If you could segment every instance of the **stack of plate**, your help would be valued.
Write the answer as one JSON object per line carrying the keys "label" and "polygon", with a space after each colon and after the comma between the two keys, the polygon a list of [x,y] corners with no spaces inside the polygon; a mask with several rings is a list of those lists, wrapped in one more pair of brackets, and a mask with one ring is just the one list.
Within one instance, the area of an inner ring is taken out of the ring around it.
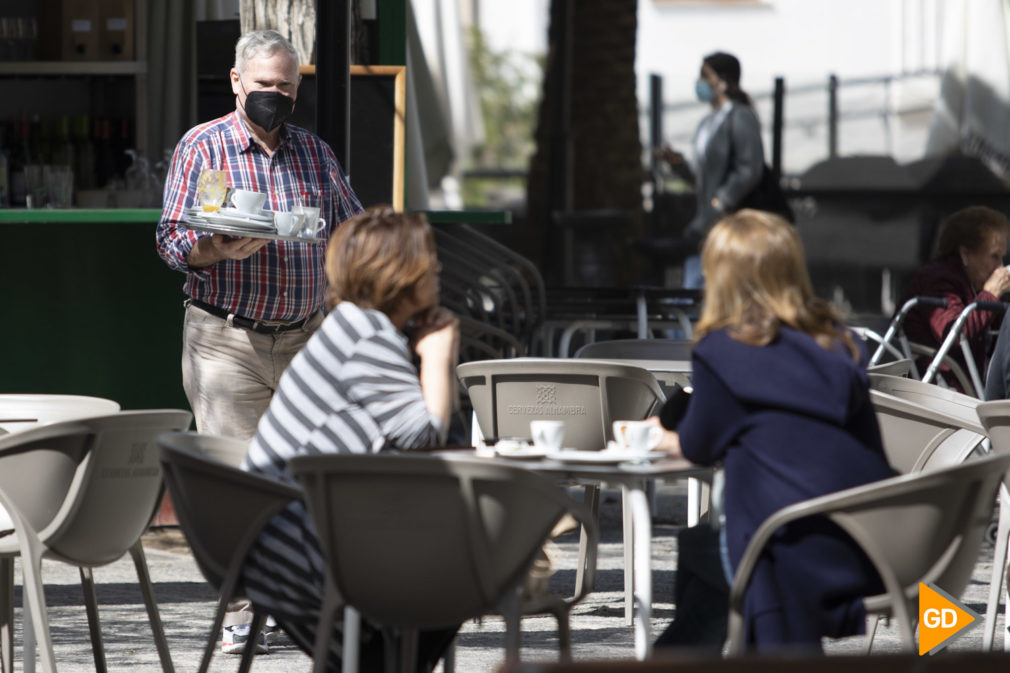
{"label": "stack of plate", "polygon": [[206,212],[200,207],[195,207],[186,210],[185,217],[187,223],[212,229],[216,232],[221,233],[239,235],[246,235],[258,233],[276,234],[276,229],[273,222],[273,211],[263,210],[252,213],[245,213],[233,208],[222,208],[218,211]]}

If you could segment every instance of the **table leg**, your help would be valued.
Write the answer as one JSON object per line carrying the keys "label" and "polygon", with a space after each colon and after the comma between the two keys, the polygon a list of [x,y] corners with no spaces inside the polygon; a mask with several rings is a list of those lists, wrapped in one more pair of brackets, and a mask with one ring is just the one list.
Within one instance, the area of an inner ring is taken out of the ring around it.
{"label": "table leg", "polygon": [[635,655],[638,660],[644,660],[650,657],[652,652],[651,623],[652,580],[651,569],[651,516],[644,481],[627,486],[627,496],[631,511],[632,521],[634,553],[635,635]]}
{"label": "table leg", "polygon": [[699,523],[701,512],[702,489],[700,480],[693,478],[689,478],[688,483],[687,525],[692,528]]}
{"label": "table leg", "polygon": [[342,673],[357,673],[359,666],[360,631],[361,623],[360,613],[349,605],[344,608],[343,641]]}
{"label": "table leg", "polygon": [[634,584],[635,572],[634,561],[635,557],[633,547],[635,538],[632,523],[632,515],[627,486],[622,488],[622,535],[624,559],[625,624],[629,626],[633,625],[634,611]]}
{"label": "table leg", "polygon": [[651,336],[648,326],[648,313],[646,299],[643,293],[640,291],[636,298],[637,335],[638,339],[645,339]]}

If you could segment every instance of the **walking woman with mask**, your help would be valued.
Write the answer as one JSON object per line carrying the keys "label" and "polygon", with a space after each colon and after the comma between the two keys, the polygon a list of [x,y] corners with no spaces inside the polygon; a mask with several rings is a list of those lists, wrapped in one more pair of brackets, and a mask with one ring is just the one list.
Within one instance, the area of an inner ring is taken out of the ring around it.
{"label": "walking woman with mask", "polygon": [[739,60],[731,54],[717,51],[705,57],[695,87],[697,98],[713,108],[701,121],[696,131],[692,148],[694,160],[690,162],[680,153],[667,146],[661,150],[661,156],[676,173],[695,186],[698,210],[683,234],[691,243],[692,253],[685,259],[683,287],[696,289],[704,286],[701,272],[700,245],[708,231],[725,214],[735,211],[760,182],[764,165],[764,154],[760,126],[750,98],[740,87],[741,68]]}

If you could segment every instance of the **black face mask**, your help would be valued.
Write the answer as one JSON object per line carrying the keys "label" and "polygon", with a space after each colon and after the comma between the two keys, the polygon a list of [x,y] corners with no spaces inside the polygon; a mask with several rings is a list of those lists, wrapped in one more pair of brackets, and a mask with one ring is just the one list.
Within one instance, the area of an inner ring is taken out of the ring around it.
{"label": "black face mask", "polygon": [[247,93],[244,109],[249,120],[261,127],[268,132],[272,131],[291,117],[294,107],[293,99],[279,92],[271,91],[254,91]]}

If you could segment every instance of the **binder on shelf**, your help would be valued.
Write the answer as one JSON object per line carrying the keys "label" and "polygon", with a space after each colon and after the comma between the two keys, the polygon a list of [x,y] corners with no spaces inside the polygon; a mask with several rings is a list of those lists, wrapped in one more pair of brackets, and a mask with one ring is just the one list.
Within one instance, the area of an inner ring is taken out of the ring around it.
{"label": "binder on shelf", "polygon": [[133,0],[99,0],[99,32],[98,47],[100,60],[134,60],[134,31]]}
{"label": "binder on shelf", "polygon": [[39,56],[44,60],[94,61],[99,59],[99,5],[92,0],[40,0],[38,4]]}

